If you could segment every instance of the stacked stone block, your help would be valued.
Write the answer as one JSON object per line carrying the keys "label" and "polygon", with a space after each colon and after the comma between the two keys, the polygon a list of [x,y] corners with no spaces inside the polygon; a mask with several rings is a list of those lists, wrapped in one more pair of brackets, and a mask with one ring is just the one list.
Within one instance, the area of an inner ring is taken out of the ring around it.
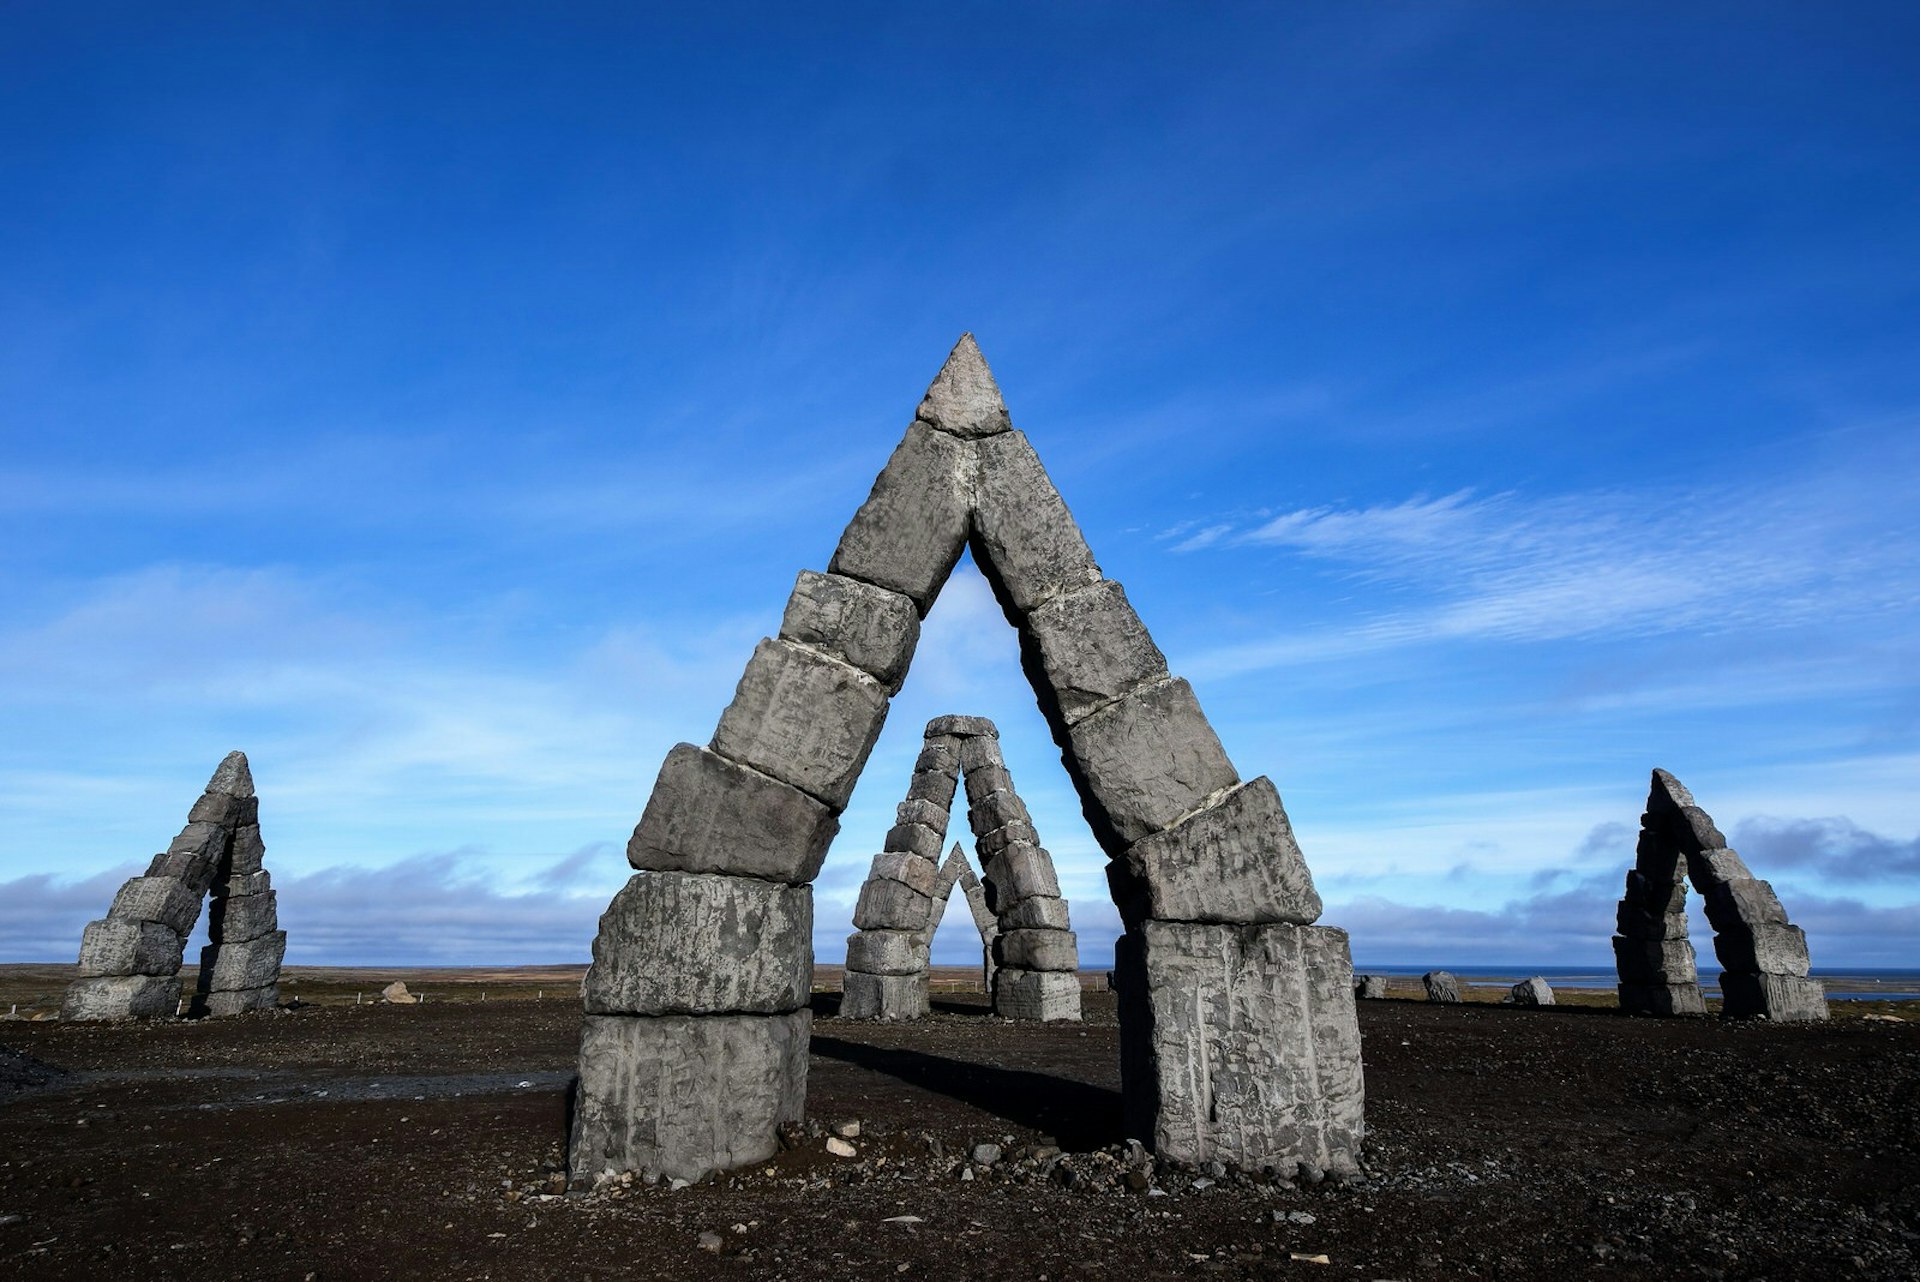
{"label": "stacked stone block", "polygon": [[264,869],[257,800],[246,757],[235,751],[224,759],[168,850],[154,857],[146,873],[123,884],[105,918],[88,924],[83,934],[76,979],[63,1002],[63,1019],[90,1020],[172,1016],[178,1011],[181,993],[178,975],[186,942],[198,919],[204,897],[212,890],[208,945],[203,949],[193,1013],[205,1015],[234,1014],[277,1006],[277,984],[286,935],[278,929],[275,897]]}
{"label": "stacked stone block", "polygon": [[1731,1018],[1762,1016],[1779,1021],[1821,1020],[1828,1017],[1823,988],[1809,976],[1810,960],[1803,932],[1790,924],[1770,885],[1752,874],[1690,792],[1668,771],[1655,769],[1635,856],[1617,912],[1616,954],[1621,1008],[1635,1014],[1704,1014],[1693,946],[1688,938],[1685,898],[1688,879],[1703,897],[1722,971],[1723,1014]]}

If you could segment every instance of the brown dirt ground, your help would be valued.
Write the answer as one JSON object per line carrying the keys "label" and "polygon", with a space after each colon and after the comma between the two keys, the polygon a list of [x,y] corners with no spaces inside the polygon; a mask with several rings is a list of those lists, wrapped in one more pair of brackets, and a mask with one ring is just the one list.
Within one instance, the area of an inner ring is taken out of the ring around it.
{"label": "brown dirt ground", "polygon": [[[1920,1277],[1920,1024],[1841,1019],[1819,1027],[1630,1019],[1598,1007],[1533,1010],[1395,1000],[1362,1003],[1370,1134],[1364,1185],[1272,1184],[1235,1175],[1198,1189],[1191,1173],[1156,1171],[1152,1193],[1128,1191],[1097,1152],[1120,1141],[1112,998],[1090,991],[1086,1025],[1019,1026],[985,1016],[978,996],[941,997],[935,1017],[913,1026],[840,1022],[830,995],[817,999],[808,1111],[815,1122],[861,1119],[857,1159],[831,1159],[818,1136],[758,1168],[677,1191],[639,1184],[555,1197],[579,1008],[503,971],[483,977],[492,1000],[353,1007],[351,991],[380,986],[362,975],[307,981],[318,1002],[294,1013],[130,1026],[0,1022],[0,1277],[42,1279],[885,1278],[1076,1279],[1227,1278]],[[985,1140],[1008,1150],[1002,1162],[962,1182],[963,1155]],[[1069,1151],[1051,1175],[1030,1150],[1055,1143]]]}

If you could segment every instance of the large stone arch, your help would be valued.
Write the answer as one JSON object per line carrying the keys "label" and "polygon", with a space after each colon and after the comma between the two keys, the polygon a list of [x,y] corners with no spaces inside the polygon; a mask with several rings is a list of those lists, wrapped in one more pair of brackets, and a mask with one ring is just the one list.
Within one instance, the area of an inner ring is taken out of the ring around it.
{"label": "large stone arch", "polygon": [[1628,872],[1614,939],[1620,1007],[1632,1013],[1663,1015],[1705,1014],[1685,907],[1687,880],[1702,897],[1721,966],[1722,1015],[1733,1018],[1763,1016],[1775,1021],[1814,1021],[1828,1018],[1823,986],[1809,978],[1810,960],[1803,930],[1792,925],[1769,883],[1756,879],[1692,795],[1670,772],[1655,768],[1641,827],[1634,868]]}
{"label": "large stone arch", "polygon": [[1172,675],[1119,584],[1105,578],[1025,435],[1013,429],[996,384],[971,335],[961,337],[822,573],[801,572],[776,637],[760,642],[707,748],[682,743],[670,751],[627,850],[636,874],[603,915],[585,985],[580,1080],[569,1153],[576,1175],[631,1168],[688,1178],[763,1159],[775,1150],[777,1126],[804,1110],[811,965],[811,884],[909,663],[924,614],[969,547],[1021,640],[1024,666],[1109,867],[1126,932],[1115,951],[1122,1024],[1122,1075],[1127,1131],[1172,1161],[1351,1170],[1362,1133],[1362,1083],[1346,933],[1314,924],[1321,907],[1273,783],[1263,777],[1242,783],[1186,682]]}
{"label": "large stone arch", "polygon": [[65,995],[61,1017],[72,1021],[173,1016],[179,1007],[182,953],[210,891],[209,944],[203,949],[193,1014],[223,1015],[276,1007],[278,978],[287,936],[278,928],[276,898],[263,864],[265,850],[258,824],[258,803],[246,756],[236,750],[223,759],[169,850],[155,856],[146,873],[123,884],[104,919],[89,923],[83,934],[76,980]]}
{"label": "large stone arch", "polygon": [[[1049,852],[1044,849],[1000,752],[996,727],[987,718],[946,716],[929,721],[906,799],[900,804],[883,853],[875,857],[855,912],[856,933],[849,938],[841,1015],[858,1018],[917,1019],[928,1013],[929,946],[950,887],[935,860],[945,839],[957,790],[964,778],[969,821],[984,874],[977,906],[991,913],[992,936],[982,927],[994,1012],[1017,1019],[1079,1020],[1081,1011],[1077,945]],[[960,869],[971,875],[956,845]]]}

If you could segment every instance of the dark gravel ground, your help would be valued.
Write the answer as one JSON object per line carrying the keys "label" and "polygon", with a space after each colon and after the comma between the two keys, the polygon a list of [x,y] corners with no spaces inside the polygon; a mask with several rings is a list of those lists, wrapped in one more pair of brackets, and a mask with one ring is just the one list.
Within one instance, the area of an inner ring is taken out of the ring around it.
{"label": "dark gravel ground", "polygon": [[[338,1007],[220,1021],[124,1026],[0,1023],[0,1278],[978,1278],[982,1279],[1321,1278],[1916,1278],[1920,1269],[1920,1024],[1843,1019],[1818,1027],[1629,1019],[1601,1009],[1528,1010],[1391,1001],[1362,1004],[1371,1133],[1365,1184],[1299,1186],[1160,1169],[1128,1157],[1118,1135],[1117,1040],[1110,996],[1090,993],[1088,1025],[1038,1027],[994,1021],[962,1000],[920,1025],[884,1026],[817,1019],[808,1099],[814,1132],[764,1166],[684,1189],[613,1183],[589,1195],[556,1196],[578,1009],[561,1002]],[[856,1158],[829,1157],[820,1127],[857,1119]],[[983,1142],[1003,1150],[991,1167],[965,1160]]]}

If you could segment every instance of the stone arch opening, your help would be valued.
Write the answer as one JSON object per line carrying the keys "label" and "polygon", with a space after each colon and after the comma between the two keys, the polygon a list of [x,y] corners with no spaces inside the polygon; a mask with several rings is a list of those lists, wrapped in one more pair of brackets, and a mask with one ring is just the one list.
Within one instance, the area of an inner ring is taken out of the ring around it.
{"label": "stone arch opening", "polygon": [[1670,773],[1656,767],[1642,818],[1634,868],[1627,873],[1625,892],[1617,908],[1616,957],[1620,1008],[1633,1014],[1705,1015],[1687,917],[1687,882],[1702,897],[1721,971],[1722,1015],[1731,1018],[1762,1016],[1775,1021],[1816,1021],[1828,1018],[1823,986],[1809,977],[1810,959],[1803,930],[1791,924],[1770,883],[1756,879],[1688,789]]}
{"label": "stone arch opening", "polygon": [[972,335],[961,336],[823,572],[801,571],[776,636],[760,642],[708,746],[671,749],[626,852],[636,873],[602,917],[589,969],[570,1160],[576,1176],[628,1168],[691,1179],[774,1153],[778,1126],[804,1111],[811,967],[811,885],[911,658],[921,622],[963,551],[970,549],[1021,641],[1022,664],[1097,839],[1109,857],[1109,881],[1126,930],[1116,949],[1126,1130],[1170,1161],[1352,1171],[1363,1129],[1363,1090],[1346,933],[1315,924],[1322,906],[1271,780],[1241,781],[1186,681],[1174,676],[1118,583],[1105,577],[1026,436],[1016,430]]}

